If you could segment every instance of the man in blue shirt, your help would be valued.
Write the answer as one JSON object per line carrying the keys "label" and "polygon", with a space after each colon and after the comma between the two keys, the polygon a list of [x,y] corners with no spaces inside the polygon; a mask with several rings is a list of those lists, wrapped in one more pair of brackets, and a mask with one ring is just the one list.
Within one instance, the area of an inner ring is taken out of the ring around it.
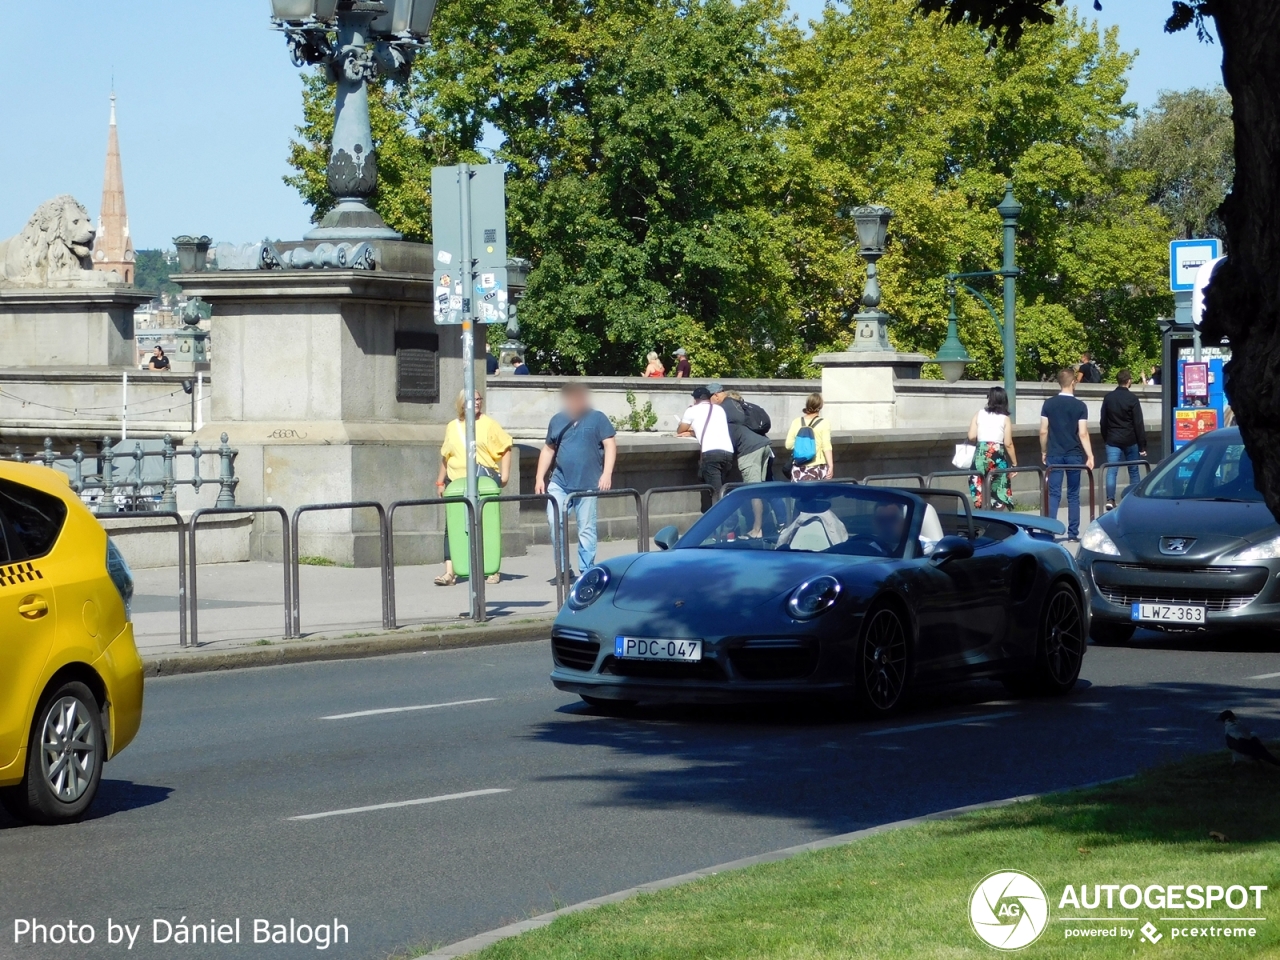
{"label": "man in blue shirt", "polygon": [[[587,388],[581,384],[569,383],[561,389],[564,410],[552,418],[538,462],[534,489],[537,494],[548,493],[556,500],[563,518],[571,493],[610,490],[616,455],[615,429],[606,415],[591,408]],[[578,537],[579,570],[585,570],[595,563],[597,539],[596,522],[598,497],[584,497],[573,501]],[[548,520],[552,527],[552,544],[558,558],[560,532],[555,527],[552,509],[548,504]]]}
{"label": "man in blue shirt", "polygon": [[[1088,413],[1086,405],[1074,396],[1075,371],[1069,368],[1060,370],[1058,377],[1061,393],[1045,401],[1042,407],[1039,432],[1043,463],[1047,466],[1062,465],[1084,465],[1092,471],[1094,462],[1088,430]],[[1049,506],[1048,515],[1056,519],[1060,503],[1063,474],[1066,473],[1068,513],[1067,541],[1079,541],[1080,502],[1079,498],[1081,471],[1077,469],[1050,471],[1047,476]]]}

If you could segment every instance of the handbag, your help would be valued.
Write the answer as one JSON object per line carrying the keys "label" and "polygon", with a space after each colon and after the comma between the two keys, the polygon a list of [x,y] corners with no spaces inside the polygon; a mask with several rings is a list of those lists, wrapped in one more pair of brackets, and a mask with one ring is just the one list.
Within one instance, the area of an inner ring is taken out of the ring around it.
{"label": "handbag", "polygon": [[976,452],[976,445],[962,442],[956,444],[955,453],[952,459],[953,465],[958,469],[967,469],[972,467]]}

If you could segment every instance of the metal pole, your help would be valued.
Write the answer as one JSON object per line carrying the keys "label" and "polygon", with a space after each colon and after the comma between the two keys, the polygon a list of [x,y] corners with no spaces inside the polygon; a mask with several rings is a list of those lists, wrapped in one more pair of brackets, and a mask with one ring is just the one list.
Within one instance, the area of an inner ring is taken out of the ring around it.
{"label": "metal pole", "polygon": [[459,166],[459,180],[462,235],[461,276],[463,285],[462,349],[464,369],[464,415],[466,454],[466,497],[472,505],[474,521],[470,531],[471,556],[468,583],[472,619],[483,622],[485,612],[483,543],[478,542],[481,538],[480,506],[478,496],[474,397],[475,393],[474,292],[475,273],[472,246],[472,226],[470,185],[472,174],[470,165],[462,162]]}
{"label": "metal pole", "polygon": [[203,372],[197,372],[197,379],[195,397],[195,412],[194,429],[199,431],[203,426],[203,413],[202,409],[203,395]]}
{"label": "metal pole", "polygon": [[1004,321],[1003,326],[1004,378],[1012,422],[1017,423],[1016,404],[1016,339],[1015,326],[1016,278],[1018,271],[1016,264],[1016,242],[1017,224],[1022,208],[1012,195],[1012,182],[1007,180],[1005,196],[997,208],[1003,219],[1003,261],[1002,265]]}
{"label": "metal pole", "polygon": [[127,409],[128,387],[128,375],[125,371],[122,375],[122,417],[121,442],[127,440]]}

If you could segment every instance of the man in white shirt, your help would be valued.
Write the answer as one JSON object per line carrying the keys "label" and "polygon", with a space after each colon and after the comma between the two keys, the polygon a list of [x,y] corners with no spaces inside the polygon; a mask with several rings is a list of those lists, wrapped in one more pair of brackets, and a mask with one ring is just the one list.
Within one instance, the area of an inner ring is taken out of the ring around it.
{"label": "man in white shirt", "polygon": [[718,500],[722,488],[733,465],[734,449],[725,412],[720,406],[711,402],[711,394],[706,387],[700,386],[693,390],[694,403],[683,414],[677,429],[677,436],[691,436],[699,440],[701,453],[699,468],[699,478],[713,488],[712,501]]}

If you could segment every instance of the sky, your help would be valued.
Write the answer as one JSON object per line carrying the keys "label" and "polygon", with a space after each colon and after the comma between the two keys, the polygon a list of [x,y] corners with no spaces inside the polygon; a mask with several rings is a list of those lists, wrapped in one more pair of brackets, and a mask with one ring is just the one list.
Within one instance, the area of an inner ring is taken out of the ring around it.
{"label": "sky", "polygon": [[[100,203],[111,88],[114,84],[127,204],[136,249],[168,247],[179,234],[207,234],[217,242],[299,237],[308,227],[308,209],[286,184],[288,144],[301,117],[300,76],[289,60],[282,35],[269,28],[269,0],[41,0],[37,4],[0,0],[0,34],[25,41],[11,44],[0,62],[0,88],[6,91],[0,111],[0,168],[6,175],[0,195],[0,237],[15,235],[42,201],[70,192],[96,217]],[[1221,83],[1219,46],[1199,43],[1191,31],[1169,37],[1161,29],[1170,7],[1168,0],[1103,0],[1103,12],[1088,12],[1105,25],[1119,25],[1121,47],[1141,52],[1130,75],[1130,98],[1144,108],[1153,104],[1159,91]],[[823,0],[791,0],[793,10],[803,21],[820,15]]]}

